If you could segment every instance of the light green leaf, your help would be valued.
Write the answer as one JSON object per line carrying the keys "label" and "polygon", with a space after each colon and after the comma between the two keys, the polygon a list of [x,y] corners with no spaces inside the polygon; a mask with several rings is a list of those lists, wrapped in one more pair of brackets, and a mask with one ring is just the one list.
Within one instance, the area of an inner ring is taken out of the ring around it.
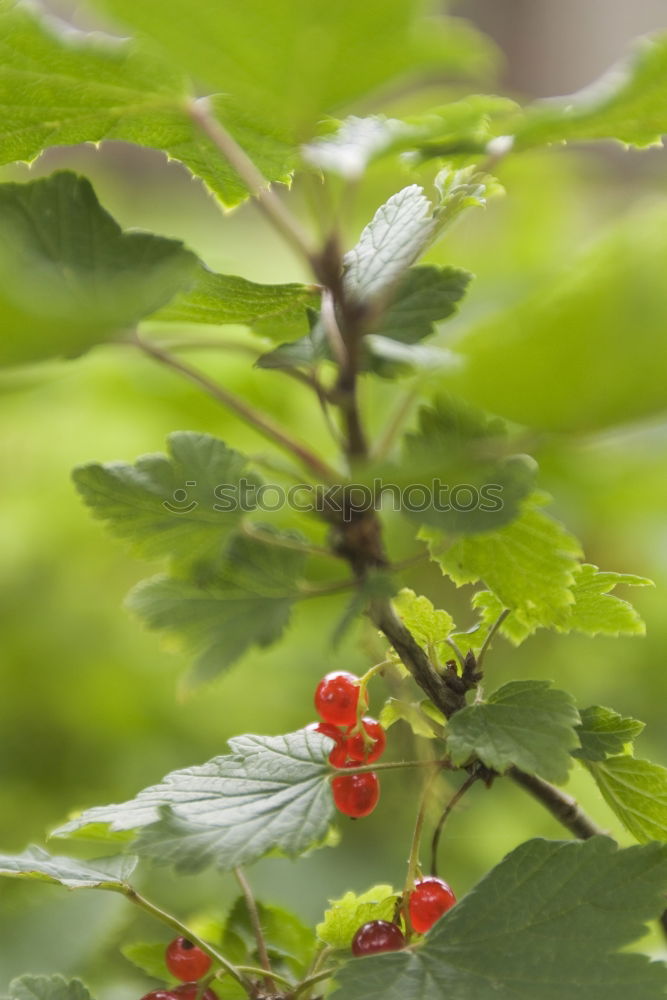
{"label": "light green leaf", "polygon": [[506,628],[518,625],[522,637],[540,625],[548,627],[565,626],[568,620],[568,610],[574,599],[571,590],[576,578],[581,550],[578,542],[561,524],[541,510],[547,498],[536,493],[522,503],[520,517],[497,530],[459,538],[447,547],[447,539],[439,532],[423,526],[419,536],[428,542],[431,556],[458,586],[483,581],[495,596],[487,620],[495,620],[504,607],[513,612],[505,624]]}
{"label": "light green leaf", "polygon": [[[667,209],[658,199],[646,210],[631,214],[581,254],[564,264],[562,274],[546,279],[527,297],[485,320],[458,341],[457,348],[464,364],[448,373],[448,385],[476,404],[528,427],[558,431],[588,431],[664,413],[666,406],[664,387],[667,380],[667,338],[663,337],[667,318],[667,287],[663,280],[667,246]],[[563,388],[554,393],[554,384]]]}
{"label": "light green leaf", "polygon": [[645,626],[637,612],[628,602],[610,593],[617,585],[638,586],[653,586],[653,581],[634,575],[600,571],[595,565],[583,564],[576,570],[572,593],[575,602],[569,608],[565,621],[557,627],[559,632],[576,631],[591,635],[645,634]]}
{"label": "light green leaf", "polygon": [[[428,711],[425,706],[425,702],[408,702],[390,697],[383,706],[380,713],[379,721],[386,730],[399,720],[405,721],[410,727],[415,735],[431,739],[441,737],[444,726],[446,722],[445,717],[429,702],[427,703]],[[438,713],[440,717],[433,718],[433,712]]]}
{"label": "light green leaf", "polygon": [[593,706],[581,711],[581,724],[576,728],[582,747],[573,751],[573,756],[588,761],[601,761],[610,756],[622,753],[644,729],[644,723],[629,717],[624,718],[609,708],[598,706]]}
{"label": "light green leaf", "polygon": [[335,5],[322,0],[247,0],[242,4],[220,4],[207,0],[194,0],[185,12],[178,0],[144,0],[139,6],[128,0],[96,0],[96,6],[112,15],[143,38],[159,45],[174,63],[200,82],[205,92],[218,91],[229,95],[252,119],[261,122],[267,133],[287,134],[302,142],[322,118],[398,76],[434,68],[439,75],[478,70],[486,61],[489,48],[471,28],[454,19],[419,17],[423,8],[414,0],[386,0],[359,5],[355,0],[339,0]]}
{"label": "light green leaf", "polygon": [[293,858],[319,844],[327,834],[334,810],[328,779],[331,773],[327,758],[332,742],[316,732],[303,730],[282,736],[270,737],[247,735],[229,741],[231,755],[215,757],[206,764],[169,773],[161,783],[139,792],[136,798],[122,804],[92,808],[54,832],[59,837],[85,828],[89,824],[107,823],[112,831],[145,828],[136,845],[139,852],[159,863],[172,864],[180,871],[195,872],[213,864],[222,871],[251,862],[274,850]]}
{"label": "light green leaf", "polygon": [[293,339],[301,335],[307,327],[307,309],[316,307],[320,298],[312,286],[298,284],[268,285],[258,284],[239,277],[214,273],[201,265],[196,273],[194,286],[178,295],[151,319],[163,322],[185,324],[228,325],[242,325],[250,327],[254,332],[278,342],[283,339]]}
{"label": "light green leaf", "polygon": [[[168,437],[169,455],[157,454],[143,456],[133,465],[120,462],[84,465],[74,470],[73,478],[80,495],[96,517],[106,522],[113,533],[131,542],[136,551],[150,559],[170,554],[182,561],[219,558],[244,512],[255,507],[252,489],[261,481],[246,472],[246,458],[213,436],[194,432],[175,432]],[[241,479],[249,489],[241,489]]]}
{"label": "light green leaf", "polygon": [[[256,904],[260,923],[270,958],[275,962],[283,962],[296,975],[304,973],[312,958],[316,943],[315,936],[311,928],[305,925],[294,913],[281,907],[257,900]],[[239,897],[230,912],[226,922],[226,933],[233,933],[243,938],[247,942],[253,956],[253,960],[259,961],[255,934],[244,897]]]}
{"label": "light green leaf", "polygon": [[454,763],[461,765],[475,755],[488,767],[501,773],[513,766],[557,783],[565,783],[571,763],[571,751],[580,744],[575,729],[580,720],[573,698],[565,692],[551,688],[548,681],[513,681],[503,686],[491,695],[486,702],[475,703],[456,713],[449,721],[447,732],[448,749]]}
{"label": "light green leaf", "polygon": [[32,846],[21,855],[0,855],[0,876],[6,876],[33,879],[60,884],[70,889],[85,888],[97,888],[123,892],[127,886],[127,881],[137,864],[137,857],[119,856],[88,861],[65,857],[53,856],[37,846]]}
{"label": "light green leaf", "polygon": [[591,773],[604,799],[628,831],[640,842],[667,841],[667,769],[645,760],[638,759],[625,754],[597,761],[587,761],[586,766]]}
{"label": "light green leaf", "polygon": [[436,610],[430,600],[424,596],[419,596],[409,588],[402,588],[394,600],[394,606],[397,613],[406,626],[412,633],[419,644],[427,648],[445,642],[453,627],[453,620],[447,611]]}
{"label": "light green leaf", "polygon": [[380,955],[351,961],[335,974],[338,987],[331,1000],[568,1000],[658,1000],[667,988],[667,968],[661,963],[620,950],[644,934],[646,923],[662,911],[667,883],[667,847],[655,844],[621,850],[608,838],[597,837],[585,842],[530,840],[511,853],[435,925],[419,949]]}
{"label": "light green leaf", "polygon": [[155,942],[139,942],[123,945],[120,950],[124,957],[148,976],[167,983],[172,983],[176,981],[167,968],[165,960],[166,945],[164,941]]}
{"label": "light green leaf", "polygon": [[43,976],[24,975],[12,981],[9,986],[9,997],[13,1000],[91,1000],[91,996],[85,985],[78,979],[67,980],[61,975]]}
{"label": "light green leaf", "polygon": [[179,242],[145,233],[125,233],[99,204],[89,182],[67,171],[28,184],[0,184],[0,355],[0,364],[16,364],[49,357],[76,355],[126,329],[170,299],[189,280],[197,259]]}
{"label": "light green leaf", "polygon": [[316,932],[319,939],[333,949],[349,949],[356,931],[365,923],[375,919],[392,921],[399,896],[392,886],[387,884],[379,884],[358,895],[351,891],[346,892],[340,899],[329,901],[331,905],[325,912],[323,921],[316,926]]}
{"label": "light green leaf", "polygon": [[280,638],[289,621],[292,603],[300,596],[296,584],[306,558],[299,550],[270,545],[242,536],[234,536],[221,563],[200,568],[193,579],[159,576],[142,582],[128,595],[127,604],[150,628],[176,634],[186,648],[195,655],[194,681],[208,680],[231,665],[251,646],[265,647]]}
{"label": "light green leaf", "polygon": [[638,148],[661,144],[661,137],[667,133],[667,34],[636,40],[633,50],[621,63],[613,67],[599,80],[579,92],[567,97],[538,102],[525,110],[523,120],[515,131],[515,140],[518,147],[523,148],[551,142],[574,141],[588,142],[597,139],[615,139]]}
{"label": "light green leaf", "polygon": [[[212,143],[194,123],[187,108],[195,93],[194,87],[170,59],[156,54],[155,47],[108,37],[77,32],[51,18],[38,17],[24,5],[8,0],[0,0],[0,104],[4,110],[0,127],[0,163],[34,160],[45,147],[118,138],[165,151],[170,157],[181,161],[230,207],[248,198],[248,191]],[[230,98],[221,96],[211,100],[211,106],[269,179],[288,181],[291,149],[275,123],[261,122]]]}

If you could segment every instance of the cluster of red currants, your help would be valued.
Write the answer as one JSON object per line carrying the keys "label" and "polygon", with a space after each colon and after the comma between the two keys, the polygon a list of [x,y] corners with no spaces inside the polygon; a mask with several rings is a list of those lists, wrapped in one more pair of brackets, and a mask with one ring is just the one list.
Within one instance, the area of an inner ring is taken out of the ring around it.
{"label": "cluster of red currants", "polygon": [[[439,878],[432,876],[417,881],[409,897],[408,906],[409,917],[412,928],[416,933],[425,934],[456,902],[456,898],[450,886]],[[352,942],[352,951],[355,956],[360,957],[387,951],[401,950],[406,944],[406,939],[398,924],[376,919],[362,925],[356,933]]]}
{"label": "cluster of red currants", "polygon": [[[374,762],[379,759],[384,751],[386,743],[385,731],[379,722],[369,716],[359,717],[367,707],[367,699],[364,691],[364,702],[360,706],[361,687],[359,678],[350,672],[338,671],[326,675],[317,686],[314,699],[317,712],[323,721],[310,724],[307,728],[321,733],[331,738],[335,745],[329,756],[330,763],[339,768],[356,767]],[[365,772],[358,774],[337,776],[332,781],[332,791],[335,804],[341,812],[355,818],[366,816],[372,812],[378,802],[380,793],[379,781],[375,772]]]}
{"label": "cluster of red currants", "polygon": [[[169,944],[165,953],[165,962],[168,970],[176,978],[182,981],[182,985],[176,987],[157,989],[145,995],[141,1000],[196,1000],[200,985],[198,981],[209,972],[212,962],[211,958],[203,951],[185,937],[178,937]],[[201,996],[201,1000],[218,1000],[217,995],[210,989],[205,989]]]}

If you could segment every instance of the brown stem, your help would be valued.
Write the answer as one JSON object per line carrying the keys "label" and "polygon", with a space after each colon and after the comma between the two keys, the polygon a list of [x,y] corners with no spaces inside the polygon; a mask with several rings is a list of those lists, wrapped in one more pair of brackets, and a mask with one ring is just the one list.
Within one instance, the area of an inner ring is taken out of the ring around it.
{"label": "brown stem", "polygon": [[285,430],[263,413],[253,408],[243,399],[223,387],[203,373],[148,340],[143,340],[136,333],[133,341],[142,351],[162,364],[193,382],[256,429],[260,433],[296,457],[319,478],[329,483],[337,482],[340,477],[337,471],[330,466],[308,447],[289,435]]}
{"label": "brown stem", "polygon": [[258,910],[252,890],[241,868],[237,867],[233,870],[243,894],[253,932],[257,945],[258,955],[262,969],[267,973],[264,979],[268,991],[275,994],[276,988],[275,982],[272,976],[272,971],[267,948],[262,929]]}

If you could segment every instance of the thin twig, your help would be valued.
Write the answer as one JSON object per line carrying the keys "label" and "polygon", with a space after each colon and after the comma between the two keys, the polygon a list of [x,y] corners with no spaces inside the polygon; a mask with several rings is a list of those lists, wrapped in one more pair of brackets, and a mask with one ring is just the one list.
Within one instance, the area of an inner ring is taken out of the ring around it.
{"label": "thin twig", "polygon": [[291,247],[312,266],[315,256],[311,248],[309,239],[299,222],[272,190],[268,181],[242,148],[224,127],[215,116],[207,99],[203,98],[191,102],[187,109],[192,119],[206,134],[237,174],[269,221]]}
{"label": "thin twig", "polygon": [[476,659],[477,670],[481,672],[483,660],[493,638],[502,624],[511,612],[510,609],[505,608],[500,614],[491,627],[483,643],[479,653]]}
{"label": "thin twig", "polygon": [[449,801],[442,814],[434,831],[431,846],[431,863],[430,870],[432,875],[437,877],[437,856],[440,838],[444,826],[450,814],[460,800],[472,785],[477,781],[479,776],[475,773],[471,773],[466,779]]}
{"label": "thin twig", "polygon": [[261,966],[265,973],[264,981],[269,992],[276,992],[275,982],[272,976],[272,971],[267,948],[262,929],[258,910],[252,890],[241,867],[234,867],[233,872],[242,891],[256,943]]}
{"label": "thin twig", "polygon": [[141,339],[136,332],[131,341],[146,354],[196,384],[263,435],[296,457],[318,477],[329,483],[338,481],[340,477],[337,471],[330,466],[308,447],[289,435],[283,428],[261,412],[252,407],[243,399],[218,384],[202,372],[177,358],[150,341]]}

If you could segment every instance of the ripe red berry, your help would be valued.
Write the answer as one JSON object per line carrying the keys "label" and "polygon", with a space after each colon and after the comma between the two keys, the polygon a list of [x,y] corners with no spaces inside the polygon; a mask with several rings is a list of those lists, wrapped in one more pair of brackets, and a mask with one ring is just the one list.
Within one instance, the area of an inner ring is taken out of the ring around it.
{"label": "ripe red berry", "polygon": [[349,672],[339,671],[327,674],[317,686],[315,694],[315,706],[318,713],[324,721],[340,726],[350,726],[356,723],[360,691],[360,685],[359,678]]}
{"label": "ripe red berry", "polygon": [[376,806],[380,796],[380,788],[377,776],[373,771],[359,774],[338,776],[332,780],[332,791],[335,804],[342,813],[357,818],[369,815]]}
{"label": "ripe red berry", "polygon": [[184,982],[189,982],[200,979],[209,971],[212,961],[209,956],[185,937],[178,937],[169,944],[165,953],[165,959],[168,970],[174,976]]}
{"label": "ripe red berry", "polygon": [[[165,988],[156,989],[145,995],[141,1000],[196,1000],[196,996],[199,988],[199,982],[190,982],[169,989]],[[210,989],[203,990],[202,1000],[218,1000],[216,993]]]}
{"label": "ripe red berry", "polygon": [[384,751],[386,744],[386,738],[385,731],[380,723],[368,716],[362,719],[362,724],[365,731],[372,743],[367,746],[364,741],[361,731],[348,737],[346,745],[348,757],[354,762],[367,763],[372,763],[380,758]]}
{"label": "ripe red berry", "polygon": [[338,727],[330,723],[324,722],[313,722],[306,727],[307,730],[320,732],[335,741],[335,745],[329,755],[328,761],[335,767],[343,767],[348,759],[346,739],[345,733]]}
{"label": "ripe red berry", "polygon": [[435,924],[438,919],[456,903],[456,898],[450,886],[439,878],[432,876],[423,879],[415,883],[415,887],[409,897],[409,911],[410,921],[415,932],[420,933],[426,933]]}
{"label": "ripe red berry", "polygon": [[403,933],[397,925],[383,920],[375,920],[362,925],[356,933],[352,942],[352,953],[358,957],[374,954],[381,952],[398,950],[405,947],[406,943]]}

